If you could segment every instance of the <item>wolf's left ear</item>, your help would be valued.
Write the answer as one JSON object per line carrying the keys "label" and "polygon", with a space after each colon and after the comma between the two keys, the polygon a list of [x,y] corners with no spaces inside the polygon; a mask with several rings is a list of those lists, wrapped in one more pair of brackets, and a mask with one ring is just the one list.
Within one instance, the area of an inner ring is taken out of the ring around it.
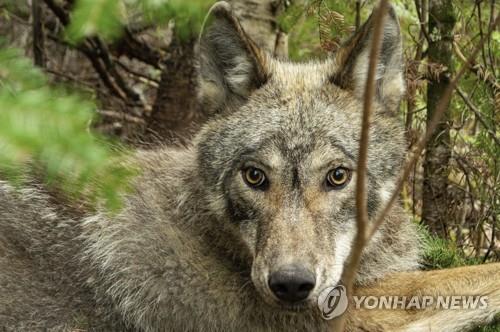
{"label": "wolf's left ear", "polygon": [[[402,43],[400,29],[397,17],[394,9],[390,5],[385,17],[383,29],[383,35],[378,62],[376,74],[376,96],[388,111],[395,112],[405,91],[405,85],[403,75]],[[352,90],[359,98],[363,98],[369,66],[369,56],[372,44],[374,27],[374,12],[365,23],[341,48],[337,53],[335,58],[337,71],[331,79],[334,83],[342,88]]]}
{"label": "wolf's left ear", "polygon": [[267,56],[245,33],[227,1],[220,1],[211,8],[208,18],[207,27],[200,37],[199,62],[199,97],[206,113],[210,114],[218,111],[226,105],[241,103],[256,89],[263,85],[267,80],[268,76],[266,68]]}

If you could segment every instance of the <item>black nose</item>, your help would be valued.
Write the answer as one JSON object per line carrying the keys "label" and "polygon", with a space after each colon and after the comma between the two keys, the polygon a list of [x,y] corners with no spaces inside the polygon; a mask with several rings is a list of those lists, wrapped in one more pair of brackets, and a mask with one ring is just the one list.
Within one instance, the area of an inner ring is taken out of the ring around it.
{"label": "black nose", "polygon": [[314,274],[305,268],[294,265],[286,266],[271,274],[268,281],[270,288],[279,300],[290,302],[297,302],[306,299],[315,285],[315,278]]}

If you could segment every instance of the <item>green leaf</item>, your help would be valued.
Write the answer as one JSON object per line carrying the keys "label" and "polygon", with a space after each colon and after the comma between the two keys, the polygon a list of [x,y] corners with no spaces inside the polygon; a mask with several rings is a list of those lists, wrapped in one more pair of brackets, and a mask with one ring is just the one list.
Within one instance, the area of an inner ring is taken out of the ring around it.
{"label": "green leaf", "polygon": [[90,132],[88,126],[92,121],[95,105],[76,94],[69,94],[57,88],[47,86],[43,74],[31,65],[28,60],[20,55],[19,51],[10,49],[0,49],[0,175],[18,185],[33,172],[41,170],[48,184],[62,190],[72,197],[87,199],[92,202],[103,201],[106,206],[114,210],[120,206],[121,196],[127,189],[131,178],[137,171],[123,165],[122,161],[128,153],[123,147],[113,148],[116,144]]}
{"label": "green leaf", "polygon": [[66,32],[69,40],[76,43],[81,41],[85,37],[93,36],[98,34],[105,39],[112,39],[117,37],[122,33],[123,9],[122,2],[114,0],[78,0],[71,16],[71,23]]}

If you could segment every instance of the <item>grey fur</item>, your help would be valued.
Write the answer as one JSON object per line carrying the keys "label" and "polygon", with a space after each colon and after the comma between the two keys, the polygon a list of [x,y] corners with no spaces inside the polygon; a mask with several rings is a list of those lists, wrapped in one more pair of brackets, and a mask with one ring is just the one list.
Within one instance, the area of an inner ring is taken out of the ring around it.
{"label": "grey fur", "polygon": [[[0,182],[0,327],[15,331],[87,329],[91,330],[188,331],[278,331],[327,330],[327,322],[321,319],[315,305],[317,294],[326,287],[337,284],[355,232],[354,179],[342,190],[325,190],[324,179],[328,170],[339,165],[355,169],[359,137],[361,101],[354,85],[337,85],[331,82],[345,82],[346,77],[338,78],[349,61],[355,61],[349,70],[357,71],[356,59],[369,34],[345,48],[357,51],[349,55],[347,51],[322,62],[296,64],[278,61],[261,52],[242,31],[224,2],[215,8],[215,20],[202,40],[200,96],[211,117],[188,147],[137,153],[133,160],[143,172],[135,182],[133,192],[127,196],[124,210],[115,216],[102,212],[79,218],[52,204],[48,196],[38,189],[18,191]],[[370,216],[374,215],[385,203],[405,154],[403,134],[396,117],[386,111],[401,97],[402,89],[386,89],[376,101],[369,149],[368,190]],[[415,229],[399,207],[395,207],[383,227],[365,250],[357,281],[365,284],[390,272],[415,269],[418,265],[418,241]],[[315,272],[317,283],[306,307],[286,307],[274,298],[266,285],[270,270],[291,262],[299,262]],[[249,165],[265,169],[270,180],[269,191],[258,191],[245,186],[240,170]],[[399,79],[402,70],[400,62],[390,60],[381,74],[385,85]],[[384,41],[383,57],[391,59],[400,57],[399,29],[392,44]],[[398,25],[392,15],[387,26]]]}

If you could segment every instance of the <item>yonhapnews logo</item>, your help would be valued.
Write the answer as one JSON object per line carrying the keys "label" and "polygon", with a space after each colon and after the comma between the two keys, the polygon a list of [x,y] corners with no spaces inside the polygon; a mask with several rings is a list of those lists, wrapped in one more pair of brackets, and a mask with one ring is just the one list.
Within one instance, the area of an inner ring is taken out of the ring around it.
{"label": "yonhapnews logo", "polygon": [[[355,309],[376,310],[422,310],[426,309],[443,310],[463,310],[484,309],[488,307],[488,297],[480,295],[457,295],[435,296],[422,295],[418,296],[399,296],[395,295],[379,296],[374,296],[364,295],[362,296],[352,296],[352,303]],[[345,287],[342,284],[337,286],[325,288],[320,294],[318,298],[318,307],[324,319],[329,320],[342,315],[347,309],[349,302]]]}
{"label": "yonhapnews logo", "polygon": [[348,301],[347,294],[345,286],[341,285],[338,285],[334,287],[328,287],[323,290],[319,295],[318,300],[318,306],[321,312],[322,317],[327,320],[332,319],[341,315],[346,311],[348,305]]}

